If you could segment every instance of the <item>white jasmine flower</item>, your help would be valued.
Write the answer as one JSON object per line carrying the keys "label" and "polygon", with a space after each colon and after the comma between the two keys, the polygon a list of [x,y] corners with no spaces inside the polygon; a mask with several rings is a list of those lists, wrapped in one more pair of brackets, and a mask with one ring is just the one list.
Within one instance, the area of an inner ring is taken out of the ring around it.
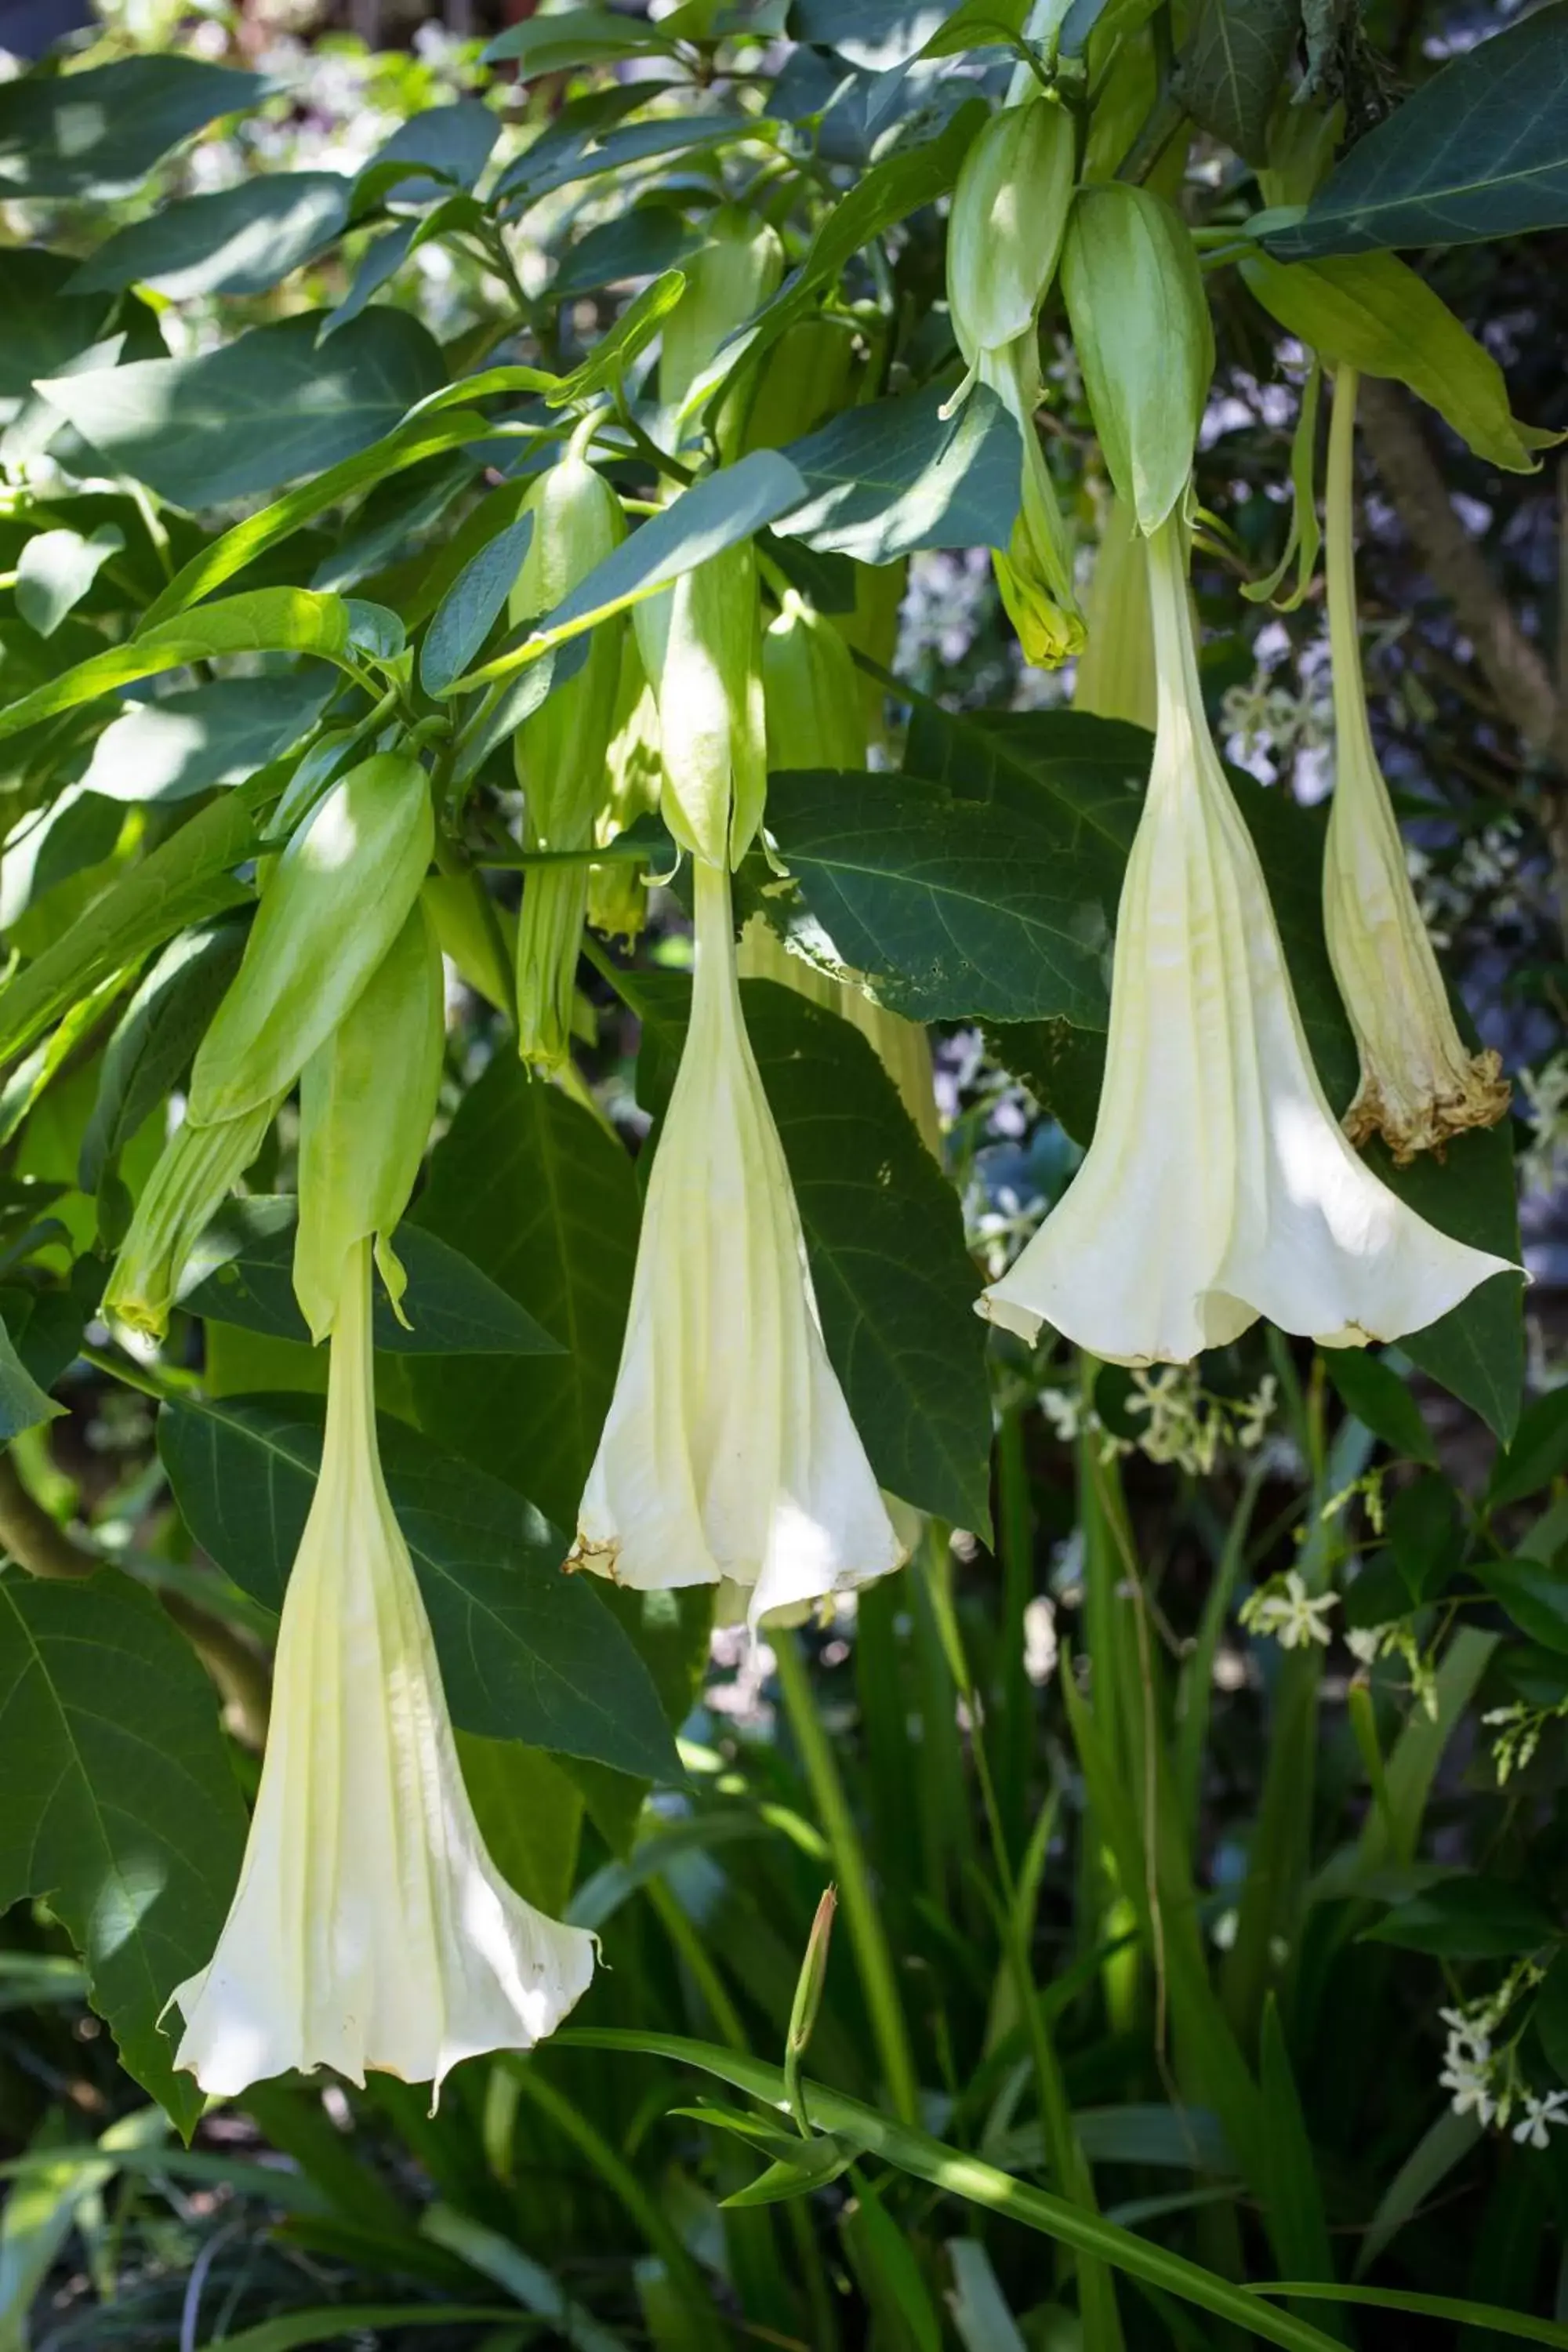
{"label": "white jasmine flower", "polygon": [[890,1571],[905,1556],[823,1342],[793,1187],[742,1017],[727,871],[696,860],[696,973],[689,1027],[647,1188],[630,1312],[615,1394],[583,1500],[571,1565],[587,1567],[641,1591],[711,1582],[739,1587],[752,1627],[773,1611],[805,1603]]}
{"label": "white jasmine flower", "polygon": [[1510,1089],[1495,1050],[1471,1054],[1459,1035],[1445,985],[1412,887],[1398,825],[1373,743],[1359,650],[1354,581],[1352,463],[1356,373],[1342,366],[1337,374],[1326,495],[1326,567],[1336,739],[1336,782],[1331,809],[1324,877],[1324,912],[1328,948],[1361,1054],[1361,1085],[1344,1123],[1353,1143],[1381,1132],[1401,1164],[1472,1126],[1491,1126],[1508,1111]]}
{"label": "white jasmine flower", "polygon": [[1183,1362],[1238,1337],[1259,1316],[1326,1346],[1359,1345],[1425,1328],[1508,1262],[1447,1238],[1407,1207],[1359,1160],[1329,1108],[1310,1055],[1262,870],[1210,738],[1201,698],[1180,522],[1173,516],[1148,540],[1160,708],[1152,772],[1120,903],[1106,1075],[1092,1146],[1062,1200],[1010,1271],[982,1296],[980,1310],[1030,1340],[1046,1321],[1092,1354],[1121,1363]]}
{"label": "white jasmine flower", "polygon": [[1527,2143],[1539,2150],[1544,2150],[1549,2145],[1549,2126],[1568,2127],[1568,2091],[1558,2089],[1541,2096],[1531,2094],[1524,2095],[1522,2118],[1513,2126],[1512,2137],[1516,2143]]}
{"label": "white jasmine flower", "polygon": [[1310,1595],[1300,1570],[1291,1570],[1249,1599],[1240,1611],[1241,1622],[1255,1633],[1277,1639],[1284,1648],[1292,1650],[1315,1643],[1326,1646],[1331,1638],[1327,1613],[1339,1605],[1337,1594]]}
{"label": "white jasmine flower", "polygon": [[327,1423],[321,1475],[285,1600],[278,1644],[270,1733],[239,1885],[213,1960],[172,1993],[186,2021],[175,2061],[210,2093],[226,2096],[288,2070],[330,2066],[361,2084],[369,2068],[434,2086],[463,2058],[500,2048],[527,2049],[552,2032],[590,1983],[595,1938],[542,1916],[508,1886],[487,1853],[465,1790],[424,1605],[381,1474],[374,1423],[369,1241],[353,1251],[333,1327]]}

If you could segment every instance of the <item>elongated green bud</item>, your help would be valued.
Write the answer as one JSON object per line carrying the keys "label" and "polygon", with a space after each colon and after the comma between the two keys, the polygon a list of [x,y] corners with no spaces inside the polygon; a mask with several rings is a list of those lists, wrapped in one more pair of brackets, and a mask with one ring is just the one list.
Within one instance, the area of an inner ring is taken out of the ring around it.
{"label": "elongated green bud", "polygon": [[[636,635],[628,631],[624,640],[615,730],[606,755],[606,793],[595,826],[595,841],[601,847],[611,845],[639,816],[657,808],[660,796],[661,767],[657,703],[645,672]],[[646,920],[647,895],[646,870],[632,859],[618,858],[590,868],[587,919],[604,934],[630,940],[639,935]]]}
{"label": "elongated green bud", "polygon": [[1053,99],[1038,95],[993,115],[967,150],[955,189],[948,233],[947,290],[953,331],[967,365],[976,371],[982,352],[998,350],[1034,328],[1056,270],[1067,226],[1075,173],[1075,133],[1071,116]]}
{"label": "elongated green bud", "polygon": [[185,1265],[200,1235],[222,1206],[229,1192],[260,1150],[278,1104],[272,1099],[234,1118],[198,1128],[187,1118],[165,1146],[139,1200],[102,1303],[110,1322],[156,1340],[163,1337]]}
{"label": "elongated green bud", "polygon": [[1181,216],[1149,189],[1114,181],[1079,190],[1062,251],[1063,284],[1071,327],[1098,434],[1112,482],[1145,535],[1152,533],[1175,509],[1186,488],[1214,363],[1213,329],[1195,249]]}
{"label": "elongated green bud", "polygon": [[287,845],[266,888],[240,967],[195,1057],[189,1103],[190,1122],[205,1127],[272,1103],[288,1089],[310,1055],[340,1023],[383,960],[414,903],[434,848],[434,824],[426,778],[416,760],[395,753],[375,755],[335,783]]}
{"label": "elongated green bud", "polygon": [[762,658],[769,771],[864,769],[867,752],[865,720],[858,675],[848,648],[840,634],[792,590],[786,590],[781,612],[763,634]]}
{"label": "elongated green bud", "polygon": [[416,902],[384,960],[338,1027],[311,1056],[301,1074],[298,1223],[293,1261],[293,1288],[316,1342],[331,1331],[356,1247],[374,1238],[376,1261],[397,1311],[406,1280],[390,1241],[413,1190],[437,1106],[444,1041],[444,1003],[440,952],[424,905]]}
{"label": "elongated green bud", "polygon": [[687,289],[664,324],[658,369],[659,399],[667,409],[682,408],[728,338],[753,314],[775,289],[783,274],[784,248],[776,231],[743,205],[725,203],[716,207],[709,221],[707,244],[685,268]]}
{"label": "elongated green bud", "polygon": [[982,354],[979,375],[1002,397],[1018,426],[1022,443],[1021,503],[1007,550],[993,550],[994,569],[1003,601],[1017,632],[1026,660],[1035,667],[1054,667],[1077,652],[1083,643],[1083,624],[1074,588],[1072,536],[1062,516],[1033,415],[1042,390],[1034,329],[1000,352]]}
{"label": "elongated green bud", "polygon": [[[614,723],[625,625],[616,620],[593,631],[584,665],[521,724],[513,739],[514,764],[525,794],[525,843],[531,851],[582,851],[593,843],[595,816],[605,796],[606,755]],[[545,1069],[560,1066],[570,1052],[571,1019],[588,886],[585,864],[530,868],[525,882],[518,932],[516,982],[519,1050],[525,1059]],[[510,603],[517,622],[549,612],[624,540],[626,524],[618,498],[574,446],[533,488],[524,509],[533,514],[534,530]]]}
{"label": "elongated green bud", "polygon": [[715,866],[739,862],[760,824],[766,788],[766,750],[761,660],[761,616],[754,554],[750,543],[722,551],[676,582],[667,593],[635,608],[638,646],[658,701],[664,779],[661,804],[668,827],[680,845]]}
{"label": "elongated green bud", "polygon": [[848,403],[855,347],[852,333],[843,323],[818,317],[795,321],[772,346],[751,400],[742,438],[744,450],[782,446],[816,429]]}

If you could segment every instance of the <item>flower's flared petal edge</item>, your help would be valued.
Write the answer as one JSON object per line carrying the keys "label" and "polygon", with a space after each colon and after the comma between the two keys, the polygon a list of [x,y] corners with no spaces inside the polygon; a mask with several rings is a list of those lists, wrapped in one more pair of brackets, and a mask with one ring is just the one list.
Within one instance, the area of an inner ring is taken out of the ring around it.
{"label": "flower's flared petal edge", "polygon": [[979,1302],[981,1311],[1031,1340],[1044,1322],[1099,1356],[1120,1363],[1183,1362],[1239,1336],[1258,1315],[1327,1346],[1393,1339],[1433,1322],[1510,1262],[1449,1239],[1405,1206],[1358,1159],[1329,1108],[1309,1054],[1262,871],[1206,730],[1198,683],[1178,525],[1173,520],[1149,544],[1161,701],[1153,770],[1119,908],[1106,1078],[1093,1143],[1062,1201],[1009,1272]]}
{"label": "flower's flared petal edge", "polygon": [[698,865],[698,965],[689,1029],[647,1189],[626,1335],[614,1397],[583,1499],[571,1561],[642,1591],[730,1581],[747,1591],[749,1622],[891,1571],[905,1559],[821,1337],[789,1174],[741,1016],[726,873]]}
{"label": "flower's flared petal edge", "polygon": [[285,1599],[277,1657],[272,1722],[241,1880],[213,1960],[171,1996],[185,2021],[175,2060],[209,2093],[226,2096],[281,2072],[329,2066],[358,2084],[371,2069],[435,2086],[464,2058],[499,2048],[527,2049],[550,2033],[588,1987],[595,1959],[593,1936],[543,1917],[506,1885],[487,1852],[463,1783],[426,1612],[375,1458],[369,1332],[368,1245],[361,1244],[334,1329],[328,1425],[321,1475]]}
{"label": "flower's flared petal edge", "polygon": [[1326,499],[1327,583],[1336,740],[1336,783],[1331,803],[1324,877],[1325,929],[1330,957],[1360,1051],[1362,1082],[1343,1125],[1354,1145],[1381,1133],[1402,1166],[1422,1150],[1438,1150],[1467,1128],[1492,1126],[1507,1113],[1512,1093],[1496,1051],[1469,1052],[1458,1032],[1441,972],[1412,887],[1402,839],[1372,737],[1360,656],[1354,576],[1353,493],[1354,371],[1342,366],[1336,373]]}

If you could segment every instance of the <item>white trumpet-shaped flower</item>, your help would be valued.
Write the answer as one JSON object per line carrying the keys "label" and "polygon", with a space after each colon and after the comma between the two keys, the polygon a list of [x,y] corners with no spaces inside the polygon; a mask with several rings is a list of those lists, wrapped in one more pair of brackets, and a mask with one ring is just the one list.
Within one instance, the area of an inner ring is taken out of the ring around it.
{"label": "white trumpet-shaped flower", "polygon": [[1336,744],[1336,784],[1331,805],[1324,880],[1325,930],[1334,971],[1361,1053],[1361,1084],[1344,1124],[1353,1143],[1381,1132],[1401,1164],[1471,1127],[1492,1125],[1507,1112],[1511,1093],[1496,1051],[1470,1052],[1459,1035],[1441,973],[1411,887],[1401,835],[1372,740],[1359,650],[1354,574],[1352,456],[1357,378],[1353,369],[1337,371],[1327,478],[1326,565]]}
{"label": "white trumpet-shaped flower", "polygon": [[751,1622],[891,1571],[905,1557],[824,1345],[789,1171],[742,1022],[727,872],[696,860],[696,975],[689,1027],[647,1189],[626,1334],[613,1400],[583,1501],[571,1563],[644,1591],[711,1582],[736,1589]]}
{"label": "white trumpet-shaped flower", "polygon": [[463,2058],[500,2048],[527,2049],[552,2032],[590,1983],[594,1937],[540,1915],[506,1884],[488,1853],[465,1790],[426,1611],[380,1470],[374,1414],[369,1241],[353,1249],[333,1329],[322,1470],[283,1603],[267,1753],[238,1888],[212,1961],[172,1994],[186,2022],[175,2060],[210,2093],[226,2095],[287,2070],[330,2066],[361,2084],[368,2068],[435,2085]]}
{"label": "white trumpet-shaped flower", "polygon": [[1030,1339],[1045,1321],[1099,1357],[1125,1363],[1181,1362],[1234,1339],[1259,1316],[1331,1347],[1391,1339],[1432,1323],[1507,1262],[1447,1238],[1403,1203],[1357,1157],[1330,1109],[1310,1059],[1261,866],[1210,738],[1201,698],[1180,520],[1173,516],[1148,541],[1158,693],[1156,743],[1147,798],[1131,855],[1118,916],[1105,1081],[1092,1145],[1062,1201],[1006,1276],[982,1297],[980,1311]]}

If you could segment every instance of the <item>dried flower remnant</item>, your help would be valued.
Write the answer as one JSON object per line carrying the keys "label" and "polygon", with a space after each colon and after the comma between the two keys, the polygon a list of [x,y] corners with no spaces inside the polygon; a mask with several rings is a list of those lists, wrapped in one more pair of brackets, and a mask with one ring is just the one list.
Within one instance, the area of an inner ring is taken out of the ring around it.
{"label": "dried flower remnant", "polygon": [[1372,740],[1358,643],[1354,574],[1352,464],[1357,373],[1342,366],[1336,379],[1327,488],[1327,578],[1336,740],[1336,782],[1331,807],[1324,878],[1325,929],[1330,955],[1361,1054],[1361,1085],[1345,1119],[1346,1132],[1357,1145],[1381,1133],[1401,1165],[1470,1128],[1494,1125],[1508,1110],[1510,1091],[1496,1051],[1471,1053],[1461,1039],[1411,882],[1398,826]]}

